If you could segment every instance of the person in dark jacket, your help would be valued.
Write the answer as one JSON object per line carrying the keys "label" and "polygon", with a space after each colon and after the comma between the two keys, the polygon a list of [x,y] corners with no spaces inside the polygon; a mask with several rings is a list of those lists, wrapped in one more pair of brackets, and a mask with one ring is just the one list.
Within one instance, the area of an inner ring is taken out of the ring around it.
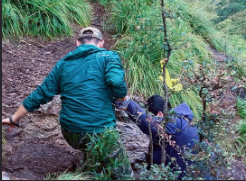
{"label": "person in dark jacket", "polygon": [[[53,96],[59,94],[62,102],[62,107],[60,113],[60,121],[62,133],[64,137],[71,146],[77,149],[81,149],[85,153],[87,144],[89,140],[88,134],[103,134],[105,129],[115,129],[116,123],[115,112],[115,108],[112,103],[114,98],[120,101],[124,101],[127,94],[127,87],[124,79],[125,73],[119,55],[115,52],[109,51],[103,48],[104,41],[101,32],[95,28],[90,27],[80,30],[79,37],[76,42],[77,48],[69,53],[56,64],[49,74],[44,80],[43,83],[26,98],[15,114],[6,119],[2,120],[2,124],[9,124],[11,128],[18,125],[18,120],[29,112],[39,109],[41,104],[44,104],[52,100]],[[116,179],[134,179],[133,172],[124,146],[119,139],[117,145],[112,145],[112,149],[110,154],[114,155],[114,159],[118,158],[123,164],[116,174]]]}
{"label": "person in dark jacket", "polygon": [[[180,173],[178,178],[180,181],[185,174],[186,166],[185,162],[187,161],[189,165],[193,163],[189,160],[184,161],[180,153],[184,151],[185,147],[192,149],[194,146],[196,141],[199,141],[199,136],[197,132],[197,128],[191,125],[193,118],[193,114],[190,108],[186,103],[182,103],[173,109],[175,114],[172,119],[173,121],[166,124],[165,130],[167,135],[168,141],[167,145],[165,149],[167,154],[165,165],[171,162],[171,168],[175,168],[173,169],[176,170],[176,163],[181,169],[182,173]],[[157,130],[156,125],[160,124],[163,119],[164,99],[158,95],[154,95],[147,100],[147,106],[149,111],[155,115],[150,123],[151,127],[153,144],[153,162],[156,164],[161,164],[161,147],[159,143],[159,138]],[[115,99],[114,104],[120,109],[124,109],[134,123],[135,122],[143,133],[149,135],[149,131],[147,119],[146,111],[135,102],[128,97],[124,102],[120,102]],[[171,106],[169,102],[168,105],[169,109],[171,109]],[[196,152],[191,152],[194,154]]]}

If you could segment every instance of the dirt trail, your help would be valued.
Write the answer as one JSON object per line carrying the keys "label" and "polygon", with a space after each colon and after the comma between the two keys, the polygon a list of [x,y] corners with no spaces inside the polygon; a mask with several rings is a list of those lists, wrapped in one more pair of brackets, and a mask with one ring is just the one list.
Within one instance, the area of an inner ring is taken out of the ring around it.
{"label": "dirt trail", "polygon": [[[57,109],[56,110],[44,112],[43,110],[27,114],[28,115],[21,119],[22,128],[14,128],[11,133],[6,133],[5,137],[7,142],[2,148],[4,153],[2,163],[2,171],[9,173],[10,179],[17,180],[29,179],[36,180],[45,180],[46,174],[51,173],[63,172],[67,170],[73,170],[81,159],[82,153],[71,148],[62,137],[58,120],[59,116]],[[50,41],[46,41],[35,38],[26,37],[20,41],[2,42],[2,118],[5,118],[14,113],[21,104],[25,97],[29,95],[43,80],[48,74],[58,60],[59,60],[69,52],[75,49],[75,41],[81,27],[74,25],[74,37],[64,38],[62,40]],[[102,31],[105,42],[105,48],[110,49],[115,42],[110,35],[102,30],[102,22],[105,11],[102,6],[92,2],[94,10],[94,20],[91,25],[98,28]],[[6,130],[7,126],[2,127]]]}

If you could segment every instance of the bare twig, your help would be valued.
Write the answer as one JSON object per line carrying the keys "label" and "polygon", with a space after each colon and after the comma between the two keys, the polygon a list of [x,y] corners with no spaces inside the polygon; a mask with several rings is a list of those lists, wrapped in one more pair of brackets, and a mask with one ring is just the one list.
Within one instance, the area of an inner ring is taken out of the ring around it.
{"label": "bare twig", "polygon": [[149,135],[150,139],[149,146],[150,162],[149,164],[150,164],[151,167],[153,164],[153,143],[152,134],[150,122],[151,120],[150,121],[148,117],[147,119],[149,120],[147,120],[148,122]]}
{"label": "bare twig", "polygon": [[[166,70],[167,64],[169,60],[170,55],[172,50],[170,44],[168,40],[167,29],[166,19],[167,17],[165,14],[165,7],[164,0],[161,0],[162,13],[163,25],[164,31],[163,29],[164,35],[164,45],[168,47],[166,48],[164,48],[164,56],[163,73],[163,77],[164,95],[164,102],[165,100],[164,108],[163,112],[164,116],[163,122],[164,134],[165,135],[165,127],[166,127],[168,112],[168,92],[168,88],[166,84]],[[161,163],[164,164],[165,164],[166,158],[165,147],[166,147],[165,143],[166,145],[165,137],[164,135],[163,137],[162,144],[162,154]]]}

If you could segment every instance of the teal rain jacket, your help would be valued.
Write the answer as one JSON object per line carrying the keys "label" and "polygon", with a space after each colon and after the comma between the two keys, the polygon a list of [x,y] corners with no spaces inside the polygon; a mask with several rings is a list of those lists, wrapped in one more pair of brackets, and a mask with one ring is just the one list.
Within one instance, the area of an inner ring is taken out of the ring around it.
{"label": "teal rain jacket", "polygon": [[60,94],[62,103],[62,108],[60,112],[60,121],[61,127],[73,132],[83,132],[90,133],[94,132],[98,133],[103,131],[105,127],[115,126],[115,110],[113,104],[112,106],[113,97],[120,98],[126,96],[127,92],[126,84],[124,79],[125,73],[121,63],[121,60],[117,53],[88,44],[82,44],[73,51],[67,54],[64,58],[57,62],[55,66],[50,73],[44,80],[42,84],[27,97],[23,102],[23,106],[30,112],[39,109],[40,105],[51,101],[54,95]]}

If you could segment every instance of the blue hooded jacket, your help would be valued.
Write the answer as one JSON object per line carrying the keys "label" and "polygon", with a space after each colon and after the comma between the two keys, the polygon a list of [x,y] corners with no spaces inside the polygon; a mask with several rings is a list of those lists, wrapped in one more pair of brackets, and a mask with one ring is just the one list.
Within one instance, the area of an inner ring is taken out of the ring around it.
{"label": "blue hooded jacket", "polygon": [[[186,103],[183,103],[173,109],[176,114],[173,118],[174,121],[167,123],[166,128],[166,133],[172,136],[171,140],[176,142],[175,144],[175,148],[171,145],[167,143],[166,151],[167,157],[165,165],[167,165],[171,160],[176,160],[176,162],[181,169],[181,171],[185,171],[186,169],[186,165],[178,151],[183,151],[185,147],[194,148],[195,142],[199,140],[199,136],[197,132],[197,127],[190,125],[190,120],[191,122],[193,118],[193,114],[190,108]],[[136,102],[131,100],[126,110],[127,113],[131,119],[131,120],[135,122],[143,133],[149,135],[147,118],[145,110],[139,106]],[[153,142],[153,162],[157,164],[161,164],[161,147],[158,143],[159,141],[159,137],[155,125],[160,121],[158,117],[154,117],[151,123],[151,127]],[[185,173],[181,172],[178,178],[180,181]],[[189,160],[185,160],[190,164],[193,163]],[[172,162],[171,168],[176,167]]]}

